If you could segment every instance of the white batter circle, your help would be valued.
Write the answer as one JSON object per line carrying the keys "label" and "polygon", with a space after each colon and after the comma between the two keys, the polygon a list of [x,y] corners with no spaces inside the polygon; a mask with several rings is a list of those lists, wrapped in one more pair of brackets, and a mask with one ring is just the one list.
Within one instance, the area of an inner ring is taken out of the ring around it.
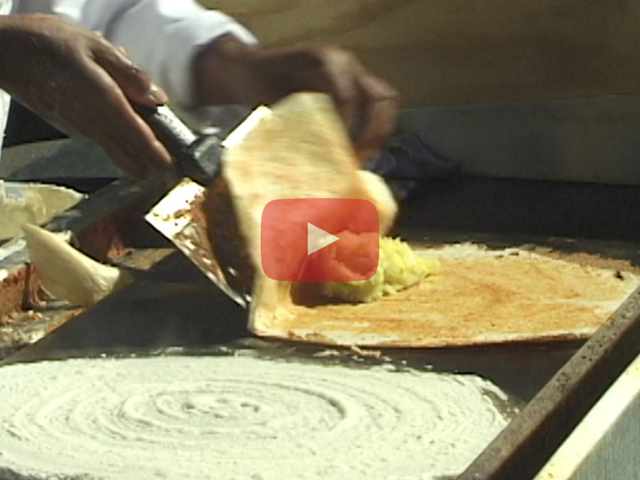
{"label": "white batter circle", "polygon": [[506,398],[495,386],[477,377],[412,371],[396,372],[380,367],[365,369],[245,357],[167,356],[163,357],[114,359],[81,359],[6,366],[0,369],[0,465],[5,469],[36,478],[130,479],[305,480],[414,480],[461,473],[508,422],[495,406],[495,398]]}

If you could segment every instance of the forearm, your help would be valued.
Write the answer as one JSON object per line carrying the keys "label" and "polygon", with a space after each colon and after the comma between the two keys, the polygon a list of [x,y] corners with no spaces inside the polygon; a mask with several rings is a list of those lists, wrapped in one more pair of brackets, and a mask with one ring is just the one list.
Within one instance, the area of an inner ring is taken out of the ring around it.
{"label": "forearm", "polygon": [[252,35],[234,20],[220,12],[207,10],[192,0],[22,0],[20,6],[22,12],[43,12],[56,14],[87,28],[102,33],[116,45],[124,47],[129,57],[152,76],[153,80],[169,93],[172,100],[186,109],[203,105],[196,100],[194,70],[193,66],[196,55],[207,45],[223,35],[232,35],[245,44],[257,43]]}
{"label": "forearm", "polygon": [[8,15],[2,15],[0,18],[0,89],[6,89],[6,85],[10,71],[10,62],[7,56],[9,52],[10,45],[11,39],[10,41],[13,19]]}
{"label": "forearm", "polygon": [[264,83],[266,79],[262,71],[262,52],[259,47],[249,45],[237,40],[233,35],[226,35],[211,42],[200,50],[194,57],[192,64],[194,100],[198,106],[235,104],[252,105],[264,102],[267,95]]}
{"label": "forearm", "polygon": [[318,68],[319,60],[315,53],[308,50],[291,48],[275,49],[266,49],[240,41],[232,35],[226,35],[213,41],[202,49],[193,60],[194,98],[198,105],[216,105],[235,104],[252,105],[272,103],[305,86],[300,81],[300,74]]}
{"label": "forearm", "polygon": [[[33,26],[40,16],[38,15],[2,15],[0,18],[0,89],[4,90],[13,95],[15,83],[21,81],[22,73],[20,62],[31,61],[25,57],[21,53],[29,43],[33,43],[38,41]],[[24,79],[24,81],[29,81],[29,79]]]}

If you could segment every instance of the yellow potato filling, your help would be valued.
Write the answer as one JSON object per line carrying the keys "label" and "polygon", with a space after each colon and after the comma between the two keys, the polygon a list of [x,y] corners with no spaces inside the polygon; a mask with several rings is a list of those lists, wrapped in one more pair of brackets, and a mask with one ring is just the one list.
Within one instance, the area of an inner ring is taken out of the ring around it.
{"label": "yellow potato filling", "polygon": [[[384,296],[390,295],[413,286],[428,276],[438,273],[441,268],[440,262],[435,259],[427,258],[412,250],[407,243],[395,238],[381,237],[379,245],[379,260],[378,267],[374,275],[366,280],[335,282],[327,282],[322,284],[322,294],[327,297],[350,302],[359,303],[373,302]],[[342,264],[343,268],[350,268],[349,264]]]}

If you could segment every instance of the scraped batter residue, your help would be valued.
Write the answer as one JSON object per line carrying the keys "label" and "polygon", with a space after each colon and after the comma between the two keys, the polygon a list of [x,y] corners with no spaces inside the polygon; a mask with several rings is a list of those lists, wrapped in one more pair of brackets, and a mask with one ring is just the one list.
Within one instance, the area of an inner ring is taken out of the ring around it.
{"label": "scraped batter residue", "polygon": [[362,368],[268,359],[249,356],[166,356],[146,358],[106,359],[81,359],[6,366],[0,369],[0,473],[7,477],[7,469],[32,478],[134,479],[301,480],[414,480],[461,473],[508,422],[497,406],[507,400],[503,393],[490,383],[473,376],[412,371],[392,371],[383,367]]}

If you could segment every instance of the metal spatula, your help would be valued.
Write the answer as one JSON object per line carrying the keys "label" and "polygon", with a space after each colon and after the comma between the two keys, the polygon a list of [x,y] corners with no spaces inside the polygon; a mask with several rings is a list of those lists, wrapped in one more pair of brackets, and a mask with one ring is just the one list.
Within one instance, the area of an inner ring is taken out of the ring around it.
{"label": "metal spatula", "polygon": [[238,288],[232,280],[238,271],[231,266],[222,267],[213,252],[208,238],[205,218],[197,213],[206,189],[213,186],[222,174],[222,158],[224,146],[235,138],[240,137],[270,110],[265,107],[257,108],[224,142],[215,135],[198,136],[188,127],[166,106],[155,108],[136,105],[135,108],[152,129],[157,137],[175,159],[180,175],[185,178],[165,196],[145,217],[148,222],[168,239],[191,260],[194,264],[228,296],[245,308],[250,300],[250,292]]}
{"label": "metal spatula", "polygon": [[168,106],[152,107],[135,104],[134,108],[151,128],[156,136],[174,158],[181,176],[189,178],[205,187],[213,183],[221,172],[221,139],[214,135],[198,136],[178,118]]}

